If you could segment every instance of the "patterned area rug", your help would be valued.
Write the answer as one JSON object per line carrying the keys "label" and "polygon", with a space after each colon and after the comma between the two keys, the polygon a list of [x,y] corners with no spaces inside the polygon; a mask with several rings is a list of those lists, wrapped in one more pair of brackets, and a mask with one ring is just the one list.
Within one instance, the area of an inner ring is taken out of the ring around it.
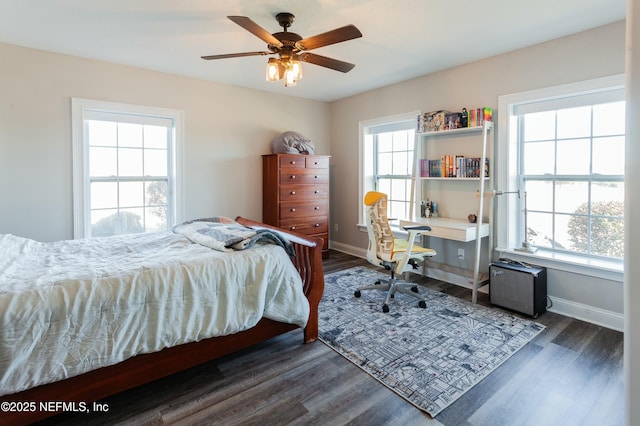
{"label": "patterned area rug", "polygon": [[390,313],[382,313],[383,292],[371,290],[362,292],[362,298],[355,298],[353,294],[356,287],[373,283],[379,278],[389,277],[363,266],[325,275],[325,292],[319,308],[320,314],[319,322],[320,340],[414,405],[434,417],[499,366],[544,329],[543,325],[504,312],[473,304],[439,292],[420,287],[420,293],[426,296],[427,309],[418,308],[416,299],[399,293],[390,304]]}

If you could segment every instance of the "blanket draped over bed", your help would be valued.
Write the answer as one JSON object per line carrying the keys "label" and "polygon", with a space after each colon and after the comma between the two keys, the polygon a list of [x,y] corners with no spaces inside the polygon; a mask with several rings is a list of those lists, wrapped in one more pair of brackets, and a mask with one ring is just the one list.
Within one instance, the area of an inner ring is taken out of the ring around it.
{"label": "blanket draped over bed", "polygon": [[309,304],[302,291],[301,278],[281,246],[270,244],[259,244],[249,250],[222,252],[194,243],[183,235],[168,232],[43,243],[11,235],[0,235],[0,395],[14,393],[34,386],[67,378],[101,367],[114,364],[138,354],[158,351],[166,347],[232,333],[251,328],[263,317],[305,327],[309,314]]}

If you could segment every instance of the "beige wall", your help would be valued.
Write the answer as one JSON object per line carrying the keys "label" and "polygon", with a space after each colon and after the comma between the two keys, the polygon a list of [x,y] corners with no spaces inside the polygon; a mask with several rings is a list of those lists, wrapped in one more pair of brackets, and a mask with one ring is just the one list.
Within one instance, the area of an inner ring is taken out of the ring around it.
{"label": "beige wall", "polygon": [[295,130],[311,138],[318,153],[329,154],[329,106],[325,103],[266,93],[124,66],[40,51],[0,43],[0,183],[0,233],[11,233],[44,241],[72,238],[71,98],[75,97],[183,110],[185,114],[184,173],[184,218],[192,218],[218,215],[239,216],[262,219],[261,155],[270,153],[270,140],[282,131]]}
{"label": "beige wall", "polygon": [[[357,228],[360,197],[358,190],[358,125],[360,121],[401,114],[417,110],[428,111],[443,109],[459,110],[463,107],[487,106],[497,109],[499,96],[534,89],[542,88],[624,73],[625,69],[625,22],[619,22],[592,30],[436,73],[333,102],[331,106],[331,167],[332,173],[331,202],[331,243],[342,250],[354,252],[366,249],[367,235]],[[594,309],[608,321],[611,317],[621,327],[623,315],[623,287],[621,282],[599,279],[589,280],[589,291],[585,291],[584,276],[550,271],[550,276],[559,277],[549,282],[549,295],[568,302],[563,305],[568,309],[582,310],[583,306]],[[461,243],[432,239],[429,244],[438,251],[437,261],[457,265],[456,249]],[[461,206],[456,200],[450,216],[466,217],[476,202],[469,196],[469,206]],[[474,245],[469,243],[464,246],[467,259],[473,257]],[[441,207],[448,202],[448,197],[437,201]],[[493,170],[501,165],[493,163]],[[482,268],[487,269],[488,263],[483,263]]]}

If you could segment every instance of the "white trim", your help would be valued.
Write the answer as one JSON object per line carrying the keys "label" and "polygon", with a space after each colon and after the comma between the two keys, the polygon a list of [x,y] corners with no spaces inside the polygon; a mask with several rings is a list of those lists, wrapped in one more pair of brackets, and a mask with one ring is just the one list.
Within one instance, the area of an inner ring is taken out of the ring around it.
{"label": "white trim", "polygon": [[149,119],[158,118],[172,120],[174,132],[172,139],[173,146],[171,152],[175,157],[173,163],[175,168],[171,182],[171,190],[175,195],[175,205],[172,214],[174,223],[178,223],[183,220],[184,207],[182,169],[183,171],[184,112],[180,110],[102,101],[78,98],[71,98],[72,134],[73,199],[73,214],[74,238],[84,238],[86,234],[85,228],[89,222],[88,213],[85,204],[88,199],[88,190],[84,173],[88,160],[88,152],[84,148],[84,123],[86,115],[107,113],[115,111],[145,117]]}
{"label": "white trim", "polygon": [[358,147],[358,192],[359,196],[358,219],[360,221],[364,219],[364,207],[362,201],[365,193],[364,184],[365,177],[364,174],[364,154],[365,150],[364,145],[364,141],[365,129],[390,123],[414,120],[417,129],[417,118],[420,114],[420,111],[416,111],[406,113],[365,120],[359,122],[358,136],[359,140]]}
{"label": "white trim", "polygon": [[615,330],[620,331],[624,331],[624,315],[616,312],[610,311],[560,298],[549,296],[553,305],[548,311],[591,323]]}
{"label": "white trim", "polygon": [[[616,75],[573,83],[499,96],[498,101],[498,121],[496,155],[495,164],[505,165],[497,169],[497,173],[495,177],[495,186],[498,191],[511,192],[518,190],[517,174],[518,176],[517,143],[510,133],[514,131],[512,123],[515,105],[526,103],[533,100],[551,100],[566,96],[592,93],[600,91],[623,88],[625,83],[625,74]],[[501,251],[509,251],[521,245],[521,236],[517,229],[517,222],[518,210],[516,197],[502,196],[493,201],[496,203],[495,214],[495,222],[501,225],[494,228],[496,247],[502,247]],[[570,262],[556,258],[554,268],[571,271]],[[543,263],[546,259],[540,252],[529,256],[535,259],[535,263]],[[599,276],[598,267],[586,265],[592,276]],[[580,273],[585,274],[584,267]],[[567,265],[558,267],[564,263]]]}

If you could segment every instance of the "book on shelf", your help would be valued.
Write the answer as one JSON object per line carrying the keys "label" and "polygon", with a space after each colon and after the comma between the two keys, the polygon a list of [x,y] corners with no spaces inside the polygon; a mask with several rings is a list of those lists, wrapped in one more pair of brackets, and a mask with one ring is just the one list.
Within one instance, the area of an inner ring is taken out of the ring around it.
{"label": "book on shelf", "polygon": [[472,178],[489,177],[490,170],[489,165],[489,159],[485,158],[484,167],[481,167],[481,158],[477,157],[465,157],[461,155],[442,155],[440,159],[420,159],[420,177],[455,178]]}
{"label": "book on shelf", "polygon": [[444,131],[467,127],[473,127],[482,126],[487,121],[492,121],[492,109],[487,107],[469,109],[463,108],[461,112],[454,112],[445,110],[441,110],[428,112],[418,115],[416,133],[422,133]]}

